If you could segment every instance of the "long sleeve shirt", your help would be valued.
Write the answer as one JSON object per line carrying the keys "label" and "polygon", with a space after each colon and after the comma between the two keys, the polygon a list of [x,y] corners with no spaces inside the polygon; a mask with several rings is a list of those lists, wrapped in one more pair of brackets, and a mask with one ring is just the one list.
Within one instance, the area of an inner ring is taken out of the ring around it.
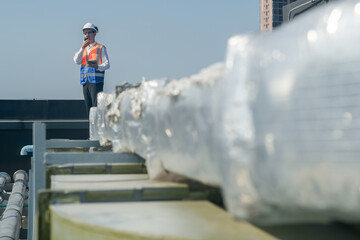
{"label": "long sleeve shirt", "polygon": [[[107,48],[103,46],[101,50],[101,61],[102,63],[98,65],[98,70],[100,71],[104,71],[110,68],[110,64],[106,49]],[[81,65],[84,50],[83,48],[79,48],[81,49],[77,52],[75,54],[73,59],[76,64]],[[91,44],[86,48],[84,49],[87,49],[87,54],[89,54],[90,50],[95,46],[96,42],[94,42]]]}

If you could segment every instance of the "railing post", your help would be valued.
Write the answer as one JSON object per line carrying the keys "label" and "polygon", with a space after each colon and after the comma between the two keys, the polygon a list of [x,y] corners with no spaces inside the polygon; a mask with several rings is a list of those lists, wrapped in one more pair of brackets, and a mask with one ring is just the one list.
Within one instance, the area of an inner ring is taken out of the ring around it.
{"label": "railing post", "polygon": [[30,197],[32,201],[31,202],[31,208],[29,208],[30,218],[30,222],[28,238],[30,240],[35,240],[37,235],[36,230],[36,221],[38,214],[38,191],[41,189],[45,189],[46,185],[46,179],[45,175],[46,175],[45,167],[43,158],[46,151],[46,124],[38,122],[33,122],[33,144],[34,148],[33,149],[32,172],[32,177],[30,185],[31,187]]}

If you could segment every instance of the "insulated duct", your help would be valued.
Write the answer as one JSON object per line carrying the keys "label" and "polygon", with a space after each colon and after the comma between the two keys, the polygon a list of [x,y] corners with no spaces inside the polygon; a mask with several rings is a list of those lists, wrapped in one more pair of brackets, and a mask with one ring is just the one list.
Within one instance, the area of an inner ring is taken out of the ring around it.
{"label": "insulated duct", "polygon": [[102,122],[97,126],[99,137],[112,142],[114,151],[134,152],[145,158],[150,178],[161,178],[169,173],[174,173],[222,188],[227,209],[233,216],[262,224],[339,221],[350,222],[360,222],[360,163],[359,159],[360,133],[360,47],[359,43],[360,33],[360,1],[343,1],[316,9],[305,16],[270,33],[235,36],[229,39],[225,64],[216,64],[204,69],[198,74],[186,78],[171,80],[164,79],[145,81],[138,87],[128,89],[118,95],[107,95],[115,100],[107,101],[106,108],[100,103],[97,110],[101,115]]}
{"label": "insulated duct", "polygon": [[26,172],[22,170],[19,170],[14,173],[13,177],[15,182],[5,210],[2,216],[0,226],[0,239],[9,240],[15,240],[19,239],[20,229],[21,224],[23,207],[26,196],[26,192],[28,180],[28,176]]}

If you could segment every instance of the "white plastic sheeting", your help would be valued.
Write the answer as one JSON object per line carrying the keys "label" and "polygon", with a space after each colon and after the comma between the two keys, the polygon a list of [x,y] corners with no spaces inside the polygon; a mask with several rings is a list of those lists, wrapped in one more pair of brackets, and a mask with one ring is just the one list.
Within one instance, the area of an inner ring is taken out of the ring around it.
{"label": "white plastic sheeting", "polygon": [[107,111],[113,103],[115,99],[115,93],[110,93],[100,92],[97,96],[98,103],[98,107],[91,107],[89,117],[90,140],[98,140],[102,146],[106,146],[110,145],[113,139],[118,137],[111,127],[109,122],[105,120],[105,115]]}
{"label": "white plastic sheeting", "polygon": [[[90,122],[99,122],[94,126],[90,126],[92,138],[99,139],[103,142],[107,139],[111,140],[114,152],[134,152],[146,159],[147,168],[151,178],[162,179],[175,178],[169,172],[184,176],[214,185],[220,185],[218,169],[209,149],[212,144],[211,128],[214,124],[211,117],[213,85],[224,76],[224,63],[218,63],[205,68],[198,74],[185,78],[170,81],[165,79],[145,81],[139,86],[122,91],[111,104],[104,103],[109,99],[103,96],[107,94],[99,95],[99,105],[90,118]],[[109,128],[113,131],[107,135]],[[109,121],[104,122],[104,117]]]}
{"label": "white plastic sheeting", "polygon": [[[146,159],[147,167],[151,178],[160,178],[170,171],[209,184],[222,186],[227,208],[235,217],[265,224],[340,220],[350,221],[360,221],[360,163],[358,156],[360,145],[360,43],[360,5],[359,1],[347,1],[337,5],[328,5],[270,33],[238,36],[229,39],[225,68],[222,64],[216,64],[191,77],[177,80],[155,80],[144,82],[138,87],[124,91],[109,105],[99,102],[97,113],[104,114],[109,123],[103,123],[103,117],[99,117],[98,134],[100,139],[111,139],[114,151],[128,151],[137,153]],[[105,136],[110,128],[110,137]]]}
{"label": "white plastic sheeting", "polygon": [[347,1],[339,5],[331,5],[268,34],[240,36],[230,38],[226,62],[226,76],[216,99],[223,101],[218,111],[219,120],[216,125],[218,154],[217,158],[222,160],[221,168],[222,184],[228,210],[237,217],[252,220],[259,223],[271,223],[307,221],[328,221],[333,220],[360,221],[360,163],[359,159],[360,141],[360,47],[359,43],[360,35],[360,1]]}

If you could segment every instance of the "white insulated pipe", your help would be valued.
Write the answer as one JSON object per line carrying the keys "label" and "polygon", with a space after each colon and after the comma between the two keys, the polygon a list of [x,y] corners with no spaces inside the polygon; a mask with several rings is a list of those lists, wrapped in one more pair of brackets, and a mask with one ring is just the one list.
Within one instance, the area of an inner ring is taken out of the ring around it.
{"label": "white insulated pipe", "polygon": [[283,26],[270,34],[252,34],[233,37],[229,40],[225,66],[217,64],[209,67],[197,74],[186,78],[171,80],[162,79],[145,81],[138,88],[128,89],[117,96],[101,94],[94,121],[100,142],[111,141],[114,152],[133,152],[145,158],[150,179],[167,179],[170,172],[222,188],[226,208],[233,216],[260,224],[276,224],[304,222],[327,222],[331,221],[360,222],[360,163],[359,159],[360,133],[360,85],[359,81],[360,49],[358,42],[360,32],[353,30],[360,27],[360,4],[358,0],[348,0],[322,7],[291,23]]}
{"label": "white insulated pipe", "polygon": [[0,240],[18,240],[19,238],[23,207],[26,196],[26,192],[28,180],[28,174],[23,170],[18,170],[13,174],[14,182],[13,189],[8,201],[7,206],[2,216],[0,227]]}

